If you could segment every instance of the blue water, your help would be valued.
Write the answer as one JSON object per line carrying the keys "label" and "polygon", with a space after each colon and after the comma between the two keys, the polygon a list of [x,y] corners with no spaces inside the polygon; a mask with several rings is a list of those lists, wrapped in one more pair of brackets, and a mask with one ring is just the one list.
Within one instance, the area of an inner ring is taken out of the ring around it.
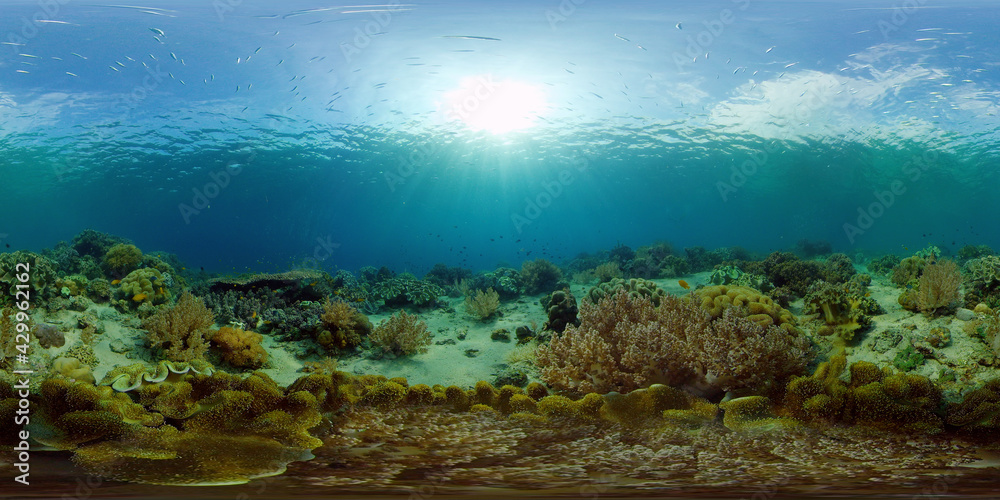
{"label": "blue water", "polygon": [[421,273],[437,262],[483,270],[542,256],[558,261],[586,251],[669,240],[675,247],[740,245],[759,252],[791,247],[801,238],[829,240],[838,252],[900,252],[934,244],[949,252],[965,244],[1000,245],[993,218],[1000,208],[997,171],[1000,9],[992,2],[763,2],[754,0],[701,2],[604,2],[585,0],[505,2],[447,2],[338,7],[316,2],[180,1],[108,5],[55,0],[0,4],[0,223],[2,243],[38,251],[89,227],[129,238],[145,251],[163,250],[210,271],[274,270],[309,265],[329,270],[374,265]]}

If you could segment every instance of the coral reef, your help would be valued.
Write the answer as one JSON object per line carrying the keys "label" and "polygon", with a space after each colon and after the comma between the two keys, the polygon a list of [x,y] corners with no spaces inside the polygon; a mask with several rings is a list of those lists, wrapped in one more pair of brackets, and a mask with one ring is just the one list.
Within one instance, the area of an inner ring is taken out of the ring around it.
{"label": "coral reef", "polygon": [[419,307],[426,307],[436,305],[439,297],[446,294],[442,288],[430,282],[418,280],[414,277],[406,275],[401,275],[378,282],[372,288],[372,294],[375,299],[384,301],[386,307],[399,307],[410,304]]}
{"label": "coral reef", "polygon": [[927,263],[924,258],[917,256],[912,256],[901,260],[892,270],[891,280],[897,287],[903,287],[912,281],[918,279]]}
{"label": "coral reef", "polygon": [[103,257],[102,263],[109,276],[116,279],[120,279],[138,268],[142,260],[142,252],[135,245],[122,243],[119,243],[112,246]]}
{"label": "coral reef", "polygon": [[287,462],[312,458],[311,450],[323,444],[307,431],[321,422],[320,403],[315,393],[290,388],[284,391],[263,373],[257,372],[244,379],[217,372],[212,375],[185,374],[178,380],[150,385],[139,391],[137,400],[111,388],[54,378],[44,381],[40,397],[40,418],[55,432],[40,440],[49,446],[73,451],[75,462],[91,473],[118,480],[162,484],[231,484],[245,482],[252,478],[284,472]]}
{"label": "coral reef", "polygon": [[825,336],[834,335],[845,341],[852,341],[857,334],[872,325],[870,315],[879,314],[883,312],[876,302],[870,298],[858,293],[852,293],[849,286],[832,284],[824,281],[813,283],[804,299],[805,311],[809,314],[816,314],[824,326],[819,329],[818,333]]}
{"label": "coral reef", "polygon": [[506,267],[502,267],[490,272],[477,274],[470,279],[468,283],[469,288],[473,290],[479,289],[484,290],[491,288],[497,292],[502,300],[509,300],[516,299],[521,294],[521,280],[519,271],[515,269]]}
{"label": "coral reef", "polygon": [[525,261],[522,265],[520,272],[520,279],[526,294],[532,295],[549,292],[560,287],[559,283],[563,276],[562,271],[554,264],[545,259],[540,258],[533,261]]}
{"label": "coral reef", "polygon": [[223,326],[211,336],[211,344],[220,354],[221,359],[232,366],[240,368],[250,368],[255,369],[263,367],[268,361],[268,354],[261,344],[264,337],[260,334],[226,326]]}
{"label": "coral reef", "polygon": [[203,300],[188,293],[184,293],[173,307],[160,310],[142,322],[142,327],[148,331],[147,339],[153,349],[158,352],[161,358],[174,361],[189,361],[203,358],[208,346],[205,338],[209,328],[214,324],[214,315],[204,304]]}
{"label": "coral reef", "polygon": [[38,340],[39,344],[42,348],[48,349],[54,347],[61,347],[65,345],[65,335],[57,326],[45,323],[36,323],[33,333]]}
{"label": "coral reef", "polygon": [[332,301],[326,300],[323,305],[323,313],[319,316],[322,323],[322,329],[317,332],[316,341],[328,351],[333,352],[339,352],[356,348],[367,338],[372,331],[372,324],[365,315],[349,304],[341,301]]}
{"label": "coral reef", "polygon": [[484,292],[481,290],[477,290],[474,295],[466,296],[464,303],[466,313],[479,319],[485,321],[494,316],[497,312],[500,303],[498,293],[491,288]]}
{"label": "coral reef", "polygon": [[829,256],[822,265],[822,279],[827,282],[837,284],[844,283],[850,280],[856,273],[856,271],[850,258],[846,255],[842,253],[836,253]]}
{"label": "coral reef", "polygon": [[897,266],[901,262],[901,258],[892,254],[888,254],[872,260],[867,265],[868,271],[875,274],[886,276],[893,272],[893,268]]}
{"label": "coral reef", "polygon": [[49,300],[60,295],[60,289],[55,286],[58,276],[54,263],[46,257],[33,252],[20,250],[10,253],[0,253],[0,307],[14,302],[14,297],[18,290],[17,285],[24,285],[17,277],[25,271],[19,264],[27,265],[32,305],[36,307],[46,305]]}
{"label": "coral reef", "polygon": [[426,352],[427,346],[431,344],[431,338],[425,323],[413,315],[409,315],[404,311],[400,311],[381,323],[372,331],[369,338],[373,346],[381,349],[383,353],[388,353],[398,356],[408,356],[419,353]]}
{"label": "coral reef", "polygon": [[967,308],[974,309],[978,303],[984,303],[988,306],[995,309],[1000,307],[1000,257],[991,255],[967,261],[963,268],[965,279],[965,302]]}
{"label": "coral reef", "polygon": [[705,309],[669,295],[662,298],[657,308],[646,296],[634,297],[622,289],[614,295],[605,297],[596,305],[585,301],[580,312],[581,326],[567,328],[564,333],[553,335],[550,343],[539,347],[537,357],[542,379],[554,387],[577,394],[589,392],[626,392],[656,383],[685,388],[699,395],[716,395],[723,391],[743,388],[766,391],[775,383],[804,370],[809,352],[806,340],[774,325],[766,328],[740,315],[739,308],[727,307],[721,317],[714,320]]}
{"label": "coral reef", "polygon": [[546,312],[547,320],[543,325],[543,329],[561,333],[570,325],[579,326],[578,311],[577,300],[568,288],[560,291],[556,291],[540,299],[540,304]]}
{"label": "coral reef", "polygon": [[154,305],[166,303],[170,300],[170,294],[164,283],[164,276],[158,270],[150,268],[142,268],[131,272],[125,278],[121,280],[115,294],[117,298],[115,304],[124,310],[134,309],[145,302]]}
{"label": "coral reef", "polygon": [[942,430],[943,422],[936,412],[942,401],[940,390],[925,377],[902,373],[892,373],[891,369],[881,369],[870,363],[862,361],[851,364],[849,381],[845,383],[839,378],[846,366],[846,357],[839,355],[821,364],[812,376],[794,378],[788,385],[785,401],[785,408],[789,415],[801,421],[821,425],[840,423],[863,426],[891,432],[916,433],[934,433]]}
{"label": "coral reef", "polygon": [[795,326],[795,318],[791,313],[773,302],[771,298],[750,287],[720,285],[701,288],[694,292],[695,301],[714,319],[721,318],[725,310],[734,307],[745,309],[746,318],[766,328],[772,325],[777,326],[794,335],[798,335],[799,331]]}
{"label": "coral reef", "polygon": [[591,288],[588,292],[586,298],[595,304],[605,297],[614,295],[619,290],[625,290],[631,297],[646,297],[650,299],[654,305],[658,305],[663,297],[666,296],[666,292],[659,288],[654,282],[638,278],[633,278],[626,280],[618,278]]}
{"label": "coral reef", "polygon": [[961,247],[957,253],[957,258],[962,261],[995,255],[995,253],[992,248],[987,245],[966,245]]}

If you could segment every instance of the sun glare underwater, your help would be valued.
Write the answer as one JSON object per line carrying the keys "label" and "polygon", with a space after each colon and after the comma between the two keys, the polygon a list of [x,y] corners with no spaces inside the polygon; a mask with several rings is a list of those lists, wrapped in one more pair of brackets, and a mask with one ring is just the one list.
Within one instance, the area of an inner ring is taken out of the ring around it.
{"label": "sun glare underwater", "polygon": [[995,2],[714,0],[706,2],[569,0],[353,4],[232,0],[98,2],[9,0],[0,3],[0,425],[2,493],[16,498],[196,497],[200,498],[473,497],[966,497],[1000,495],[1000,234],[993,219],[999,212],[1000,9]]}

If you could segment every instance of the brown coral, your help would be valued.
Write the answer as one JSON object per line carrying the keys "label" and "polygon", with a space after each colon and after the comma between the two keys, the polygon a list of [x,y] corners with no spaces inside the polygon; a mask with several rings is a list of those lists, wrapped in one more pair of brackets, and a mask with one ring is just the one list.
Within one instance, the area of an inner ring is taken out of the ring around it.
{"label": "brown coral", "polygon": [[203,358],[208,346],[205,336],[210,326],[214,325],[214,315],[204,304],[203,300],[185,292],[173,307],[161,310],[142,322],[142,327],[148,331],[147,339],[153,348],[161,350],[164,358],[176,361],[189,361]]}
{"label": "brown coral", "polygon": [[926,265],[920,278],[917,296],[917,303],[921,312],[932,315],[936,315],[954,305],[959,300],[959,289],[963,280],[956,264],[953,260],[942,259],[942,260]]}
{"label": "brown coral", "polygon": [[261,345],[263,336],[257,333],[229,327],[222,327],[213,336],[211,341],[221,352],[221,356],[224,361],[235,367],[248,368],[259,368],[264,366],[268,359],[268,353]]}
{"label": "brown coral", "polygon": [[385,352],[400,356],[407,356],[418,353],[426,352],[426,346],[431,345],[431,338],[426,324],[413,315],[409,315],[404,311],[400,311],[388,319],[383,321],[375,328],[370,337],[372,344],[380,348]]}
{"label": "brown coral", "polygon": [[344,301],[332,301],[326,300],[323,305],[324,311],[320,318],[324,327],[317,335],[317,342],[329,351],[338,351],[355,348],[369,335],[372,329],[372,325],[366,316]]}
{"label": "brown coral", "polygon": [[781,380],[804,370],[809,350],[804,339],[778,327],[770,326],[766,328],[743,316],[738,308],[727,308],[719,319],[714,320],[703,308],[669,295],[662,298],[658,308],[646,297],[633,297],[621,289],[614,295],[603,299],[596,305],[585,303],[580,311],[581,326],[567,328],[563,334],[554,335],[550,343],[537,349],[537,357],[542,379],[555,387],[574,393],[600,392],[626,392],[656,383],[683,387],[698,395],[714,396],[724,391],[741,388],[765,390],[776,380]]}

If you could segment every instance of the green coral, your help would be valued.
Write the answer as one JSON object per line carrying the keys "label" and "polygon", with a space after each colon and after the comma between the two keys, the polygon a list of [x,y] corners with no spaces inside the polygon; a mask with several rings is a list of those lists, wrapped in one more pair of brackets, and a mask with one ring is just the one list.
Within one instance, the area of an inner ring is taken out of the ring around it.
{"label": "green coral", "polygon": [[138,268],[142,260],[142,252],[135,245],[122,243],[118,243],[111,247],[103,257],[103,262],[104,266],[111,276],[119,278],[128,274]]}
{"label": "green coral", "polygon": [[837,285],[821,281],[812,285],[804,300],[806,313],[818,315],[825,325],[818,330],[821,335],[835,335],[847,341],[853,340],[857,333],[871,325],[871,315],[883,313],[882,309],[872,298],[849,291],[852,287],[857,288],[858,284]]}
{"label": "green coral", "polygon": [[283,473],[288,462],[312,458],[310,451],[323,443],[308,431],[321,422],[320,405],[329,389],[313,384],[315,392],[293,389],[297,383],[285,391],[261,371],[244,378],[219,372],[209,375],[190,372],[171,380],[144,386],[135,393],[118,392],[109,387],[51,378],[43,382],[37,404],[39,420],[32,418],[32,425],[39,421],[47,428],[32,433],[40,442],[58,449],[73,451],[75,462],[90,473],[117,480],[170,485],[239,484],[257,477]]}
{"label": "green coral", "polygon": [[896,356],[894,357],[893,364],[898,370],[905,372],[911,371],[920,366],[924,363],[925,359],[924,355],[910,344],[908,344],[905,348],[897,352]]}
{"label": "green coral", "polygon": [[820,365],[812,376],[796,377],[787,385],[784,408],[788,415],[803,422],[828,425],[839,423],[863,426],[894,433],[934,433],[942,430],[943,422],[937,413],[942,399],[940,390],[925,377],[904,373],[893,373],[891,369],[881,369],[872,363],[861,361],[851,364],[849,382],[841,381],[840,376],[846,367],[846,356],[838,355]]}
{"label": "green coral", "polygon": [[118,305],[127,308],[136,307],[143,303],[159,304],[167,302],[170,298],[168,289],[164,285],[162,273],[155,269],[149,268],[143,268],[131,272],[122,280],[116,294],[119,300]]}
{"label": "green coral", "polygon": [[[18,291],[24,289],[17,286],[30,285],[30,301],[33,306],[44,305],[48,300],[60,295],[61,287],[56,286],[58,276],[55,264],[50,259],[33,252],[20,250],[10,253],[0,253],[0,306],[13,302]],[[26,274],[29,281],[25,284],[18,279]],[[27,265],[27,273],[24,272]]]}
{"label": "green coral", "polygon": [[887,254],[875,259],[868,263],[867,267],[869,272],[885,276],[889,275],[892,271],[894,267],[900,263],[901,259],[900,257],[893,254]]}
{"label": "green coral", "polygon": [[734,284],[736,280],[745,274],[739,267],[735,266],[727,265],[715,269],[710,275],[709,282],[715,285],[725,285]]}
{"label": "green coral", "polygon": [[386,279],[375,284],[372,288],[372,295],[377,300],[383,300],[387,306],[397,307],[407,304],[412,304],[418,306],[426,306],[435,304],[439,296],[447,294],[442,288],[430,282],[416,279],[410,275],[403,275]]}
{"label": "green coral", "polygon": [[628,293],[630,297],[635,298],[642,296],[650,299],[654,306],[659,306],[661,299],[666,296],[666,292],[658,287],[654,282],[638,278],[633,278],[626,280],[619,278],[615,278],[608,282],[600,284],[590,289],[587,294],[587,298],[594,304],[598,304],[603,297],[612,296],[620,289],[624,289]]}

